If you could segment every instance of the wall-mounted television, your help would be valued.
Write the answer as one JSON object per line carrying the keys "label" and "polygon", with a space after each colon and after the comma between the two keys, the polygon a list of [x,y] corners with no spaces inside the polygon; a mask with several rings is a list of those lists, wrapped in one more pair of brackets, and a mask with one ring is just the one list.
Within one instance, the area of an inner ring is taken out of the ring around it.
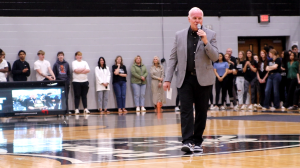
{"label": "wall-mounted television", "polygon": [[44,115],[56,115],[61,114],[63,115],[67,113],[68,109],[66,97],[66,85],[65,81],[29,81],[27,82],[0,82],[0,116],[21,116]]}

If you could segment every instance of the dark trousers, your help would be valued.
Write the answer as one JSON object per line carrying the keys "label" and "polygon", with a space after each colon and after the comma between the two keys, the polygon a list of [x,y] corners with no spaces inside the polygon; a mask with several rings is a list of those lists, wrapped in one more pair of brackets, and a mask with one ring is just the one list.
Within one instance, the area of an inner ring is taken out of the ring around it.
{"label": "dark trousers", "polygon": [[279,87],[280,101],[283,101],[284,105],[286,102],[286,92],[288,92],[288,89],[286,88],[287,86],[287,77],[285,76],[281,76],[282,78],[280,82]]}
{"label": "dark trousers", "polygon": [[80,97],[81,97],[84,109],[85,108],[87,108],[87,95],[89,88],[89,83],[88,81],[86,82],[72,82],[73,86],[75,102],[75,109],[78,109],[79,107]]}
{"label": "dark trousers", "polygon": [[[207,111],[209,106],[208,104],[212,85],[208,86],[203,86],[199,85],[198,81],[196,76],[187,74],[181,87],[179,90],[180,91],[181,113],[181,120],[182,142],[185,143],[189,143],[202,144],[203,140],[202,136],[205,129],[207,116]],[[195,103],[195,119],[194,121],[193,108],[193,103]]]}
{"label": "dark trousers", "polygon": [[233,93],[237,91],[235,89],[234,78],[232,77],[228,77],[228,82],[227,87],[228,93],[230,100],[230,102],[232,102],[234,106],[237,105],[236,98],[234,95],[236,93]]}
{"label": "dark trousers", "polygon": [[293,99],[296,88],[298,84],[298,82],[297,78],[291,79],[287,78],[287,84],[286,82],[287,86],[286,84],[287,88],[286,86],[287,92],[287,99],[285,103],[285,107],[289,107],[293,105]]}
{"label": "dark trousers", "polygon": [[66,93],[61,96],[64,96],[64,99],[66,103],[62,103],[62,107],[63,109],[67,109],[67,111],[69,111],[68,104],[68,98],[70,86],[68,82],[65,92]]}
{"label": "dark trousers", "polygon": [[210,100],[210,104],[213,105],[213,87],[211,87]]}
{"label": "dark trousers", "polygon": [[293,105],[298,106],[299,102],[300,90],[300,89],[296,89],[295,93],[294,94]]}
{"label": "dark trousers", "polygon": [[260,105],[264,106],[262,105],[264,105],[265,93],[266,83],[259,83],[259,101]]}
{"label": "dark trousers", "polygon": [[279,85],[281,80],[281,76],[280,73],[272,73],[274,74],[270,74],[266,82],[265,97],[264,106],[265,108],[269,108],[270,102],[270,98],[272,91],[274,94],[274,107],[278,109],[280,105]]}
{"label": "dark trousers", "polygon": [[121,81],[113,83],[114,91],[116,96],[117,104],[118,108],[121,109],[125,108],[126,96],[126,81]]}
{"label": "dark trousers", "polygon": [[180,97],[179,92],[179,88],[177,88],[177,92],[176,103],[176,107],[180,106],[179,105],[179,99]]}
{"label": "dark trousers", "polygon": [[218,79],[219,78],[216,78],[215,87],[216,92],[215,105],[218,105],[220,95],[220,91],[222,88],[222,95],[221,104],[219,105],[224,105],[222,104],[226,103],[227,89],[228,83],[228,79],[226,76],[221,83]]}

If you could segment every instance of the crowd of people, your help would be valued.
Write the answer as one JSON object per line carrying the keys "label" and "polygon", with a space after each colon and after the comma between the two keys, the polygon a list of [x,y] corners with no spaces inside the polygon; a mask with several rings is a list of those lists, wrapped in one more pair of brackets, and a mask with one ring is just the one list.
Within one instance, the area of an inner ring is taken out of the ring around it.
{"label": "crowd of people", "polygon": [[[89,89],[88,73],[90,73],[90,68],[88,63],[82,59],[82,53],[79,51],[75,53],[75,59],[70,66],[68,62],[64,58],[64,53],[61,51],[57,53],[57,60],[52,68],[49,61],[45,60],[45,51],[40,50],[36,53],[39,59],[34,62],[34,69],[36,72],[36,80],[41,81],[64,80],[68,86],[66,91],[67,101],[70,87],[70,82],[72,81],[74,94],[75,114],[79,114],[79,104],[81,98],[84,109],[84,113],[90,113],[87,106],[87,96]],[[125,107],[126,97],[126,92],[127,82],[126,78],[128,73],[121,56],[116,56],[115,63],[112,67],[111,72],[107,65],[104,57],[100,57],[97,64],[99,64],[95,67],[96,89],[98,97],[98,111],[110,113],[107,109],[108,99],[108,93],[110,89],[111,77],[112,74],[112,85],[116,96],[118,111],[120,113],[128,113]],[[136,106],[136,111],[146,111],[144,104],[148,72],[146,67],[142,62],[141,56],[137,55],[134,59],[134,64],[130,67],[131,77],[130,81],[134,96],[134,102]],[[13,81],[27,81],[27,78],[31,75],[29,63],[25,60],[26,56],[26,52],[23,49],[18,52],[19,59],[14,62],[12,66],[5,59],[5,52],[0,49],[1,56],[0,57],[0,82],[4,82],[9,81],[9,73],[13,74]],[[156,109],[157,103],[165,103],[165,96],[162,84],[164,77],[164,69],[160,62],[159,57],[155,56],[153,59],[152,65],[150,69],[151,80],[151,87],[153,95],[153,103]]]}
{"label": "crowd of people", "polygon": [[[219,52],[219,59],[213,63],[215,75],[216,75],[215,90],[215,104],[213,104],[213,97],[211,93],[210,101],[211,103],[210,110],[223,110],[230,108],[237,110],[239,109],[243,110],[252,109],[272,110],[279,109],[298,110],[298,103],[300,92],[300,88],[296,88],[300,83],[299,72],[300,74],[299,59],[300,54],[296,45],[293,45],[291,50],[279,52],[271,46],[267,46],[257,54],[250,50],[238,52],[238,58],[232,56],[232,49],[228,48],[225,54]],[[226,107],[226,102],[227,92],[230,100],[230,107]],[[248,93],[250,93],[249,103],[246,103]],[[222,97],[220,103],[219,102],[220,93],[222,93]]]}
{"label": "crowd of people", "polygon": [[[300,84],[300,75],[298,46],[294,45],[291,50],[280,53],[271,46],[266,47],[257,54],[253,53],[251,50],[238,52],[238,58],[232,56],[232,49],[228,48],[225,54],[219,52],[219,59],[213,63],[214,72],[216,77],[215,88],[215,103],[213,103],[213,94],[210,95],[211,110],[224,110],[228,108],[237,110],[256,109],[280,109],[297,110],[300,92],[300,88],[296,87]],[[72,63],[72,72],[70,65],[64,58],[64,53],[61,51],[57,53],[57,60],[52,68],[49,61],[45,60],[45,52],[41,50],[37,53],[39,59],[34,64],[34,69],[36,72],[36,81],[51,80],[62,80],[66,81],[68,85],[66,93],[68,95],[70,87],[70,81],[72,80],[74,95],[75,113],[79,114],[79,103],[81,98],[85,113],[90,113],[87,106],[87,95],[89,88],[88,74],[90,70],[88,63],[82,59],[82,53],[79,51],[74,54],[76,59]],[[117,56],[110,72],[104,57],[100,57],[97,65],[94,70],[95,71],[98,111],[107,113],[108,93],[111,88],[110,83],[112,74],[112,84],[117,102],[118,112],[123,113],[127,112],[125,107],[127,82],[126,78],[128,73],[121,56]],[[130,69],[131,75],[130,81],[134,96],[134,102],[136,107],[136,111],[146,111],[144,104],[148,72],[146,66],[142,63],[142,59],[139,55],[134,58],[134,62]],[[5,52],[0,49],[2,54],[0,58],[0,81],[3,82],[9,81],[9,74],[13,74],[13,81],[27,81],[27,77],[30,76],[30,65],[25,59],[27,54],[23,49],[18,52],[19,59],[15,61],[11,67],[10,63],[5,60]],[[153,103],[156,108],[157,102],[165,103],[165,94],[162,86],[164,79],[164,68],[161,64],[158,56],[153,57],[153,64],[150,69],[151,80],[151,88],[153,95]],[[179,110],[179,95],[177,96],[175,110]],[[226,107],[226,103],[227,93],[230,101],[230,106]],[[246,101],[250,94],[249,104]],[[222,94],[220,102],[220,94]]]}

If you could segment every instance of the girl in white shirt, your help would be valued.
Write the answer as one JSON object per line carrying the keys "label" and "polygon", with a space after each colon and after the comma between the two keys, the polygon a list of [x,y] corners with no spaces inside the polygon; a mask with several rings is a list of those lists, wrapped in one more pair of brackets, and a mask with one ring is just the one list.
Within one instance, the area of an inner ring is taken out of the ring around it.
{"label": "girl in white shirt", "polygon": [[107,111],[108,95],[108,93],[110,89],[109,82],[110,84],[111,74],[109,70],[109,67],[106,66],[106,62],[104,58],[102,57],[100,57],[98,61],[98,66],[95,67],[96,84],[96,88],[98,97],[98,108],[99,112],[103,112],[102,110],[104,109],[104,113],[105,112],[109,113],[109,111]]}
{"label": "girl in white shirt", "polygon": [[79,51],[75,53],[75,56],[76,60],[72,62],[73,77],[73,81],[72,81],[75,99],[75,114],[79,114],[79,105],[80,97],[81,97],[84,108],[84,113],[90,114],[88,113],[90,113],[88,109],[87,108],[87,95],[89,88],[89,84],[87,74],[88,72],[89,74],[90,70],[89,66],[87,62],[82,60],[82,53]]}

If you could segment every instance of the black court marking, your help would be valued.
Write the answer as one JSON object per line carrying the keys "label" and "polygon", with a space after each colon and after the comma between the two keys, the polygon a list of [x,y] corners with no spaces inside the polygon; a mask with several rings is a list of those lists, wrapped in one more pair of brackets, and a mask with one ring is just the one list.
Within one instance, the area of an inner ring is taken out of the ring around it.
{"label": "black court marking", "polygon": [[204,153],[196,153],[186,154],[180,151],[181,147],[181,137],[160,137],[138,138],[103,139],[85,140],[80,140],[64,141],[60,138],[43,138],[39,141],[36,139],[22,139],[20,142],[16,141],[12,144],[0,143],[0,154],[39,157],[54,159],[60,161],[62,165],[71,164],[92,163],[121,161],[163,158],[172,158],[190,156],[194,156],[213,155],[264,150],[287,148],[300,146],[299,135],[247,135],[243,136],[239,135],[225,135],[223,136],[204,136],[205,140],[203,144]]}
{"label": "black court marking", "polygon": [[217,117],[208,117],[208,119],[212,119],[229,120],[244,120],[261,121],[271,121],[288,122],[300,122],[300,115],[269,115],[266,114],[262,115],[251,115],[239,116],[235,116]]}

